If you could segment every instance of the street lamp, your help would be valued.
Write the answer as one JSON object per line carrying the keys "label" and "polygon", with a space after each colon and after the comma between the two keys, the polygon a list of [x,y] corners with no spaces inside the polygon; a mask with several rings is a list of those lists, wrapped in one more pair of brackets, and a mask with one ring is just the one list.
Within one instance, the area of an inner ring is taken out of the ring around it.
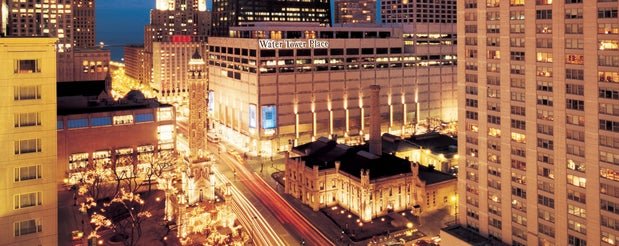
{"label": "street lamp", "polygon": [[457,194],[456,196],[455,194],[451,196],[451,200],[454,205],[454,214],[455,218],[454,220],[457,225],[458,221],[458,203]]}

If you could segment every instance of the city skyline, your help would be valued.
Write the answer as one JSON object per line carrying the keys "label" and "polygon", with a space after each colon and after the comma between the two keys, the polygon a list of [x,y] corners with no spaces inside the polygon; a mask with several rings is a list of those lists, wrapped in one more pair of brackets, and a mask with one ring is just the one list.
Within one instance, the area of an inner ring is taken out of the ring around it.
{"label": "city skyline", "polygon": [[[120,61],[123,53],[122,46],[126,45],[143,44],[145,37],[135,30],[141,30],[149,21],[149,11],[155,7],[155,1],[134,0],[130,1],[120,0],[111,0],[109,1],[101,1],[97,2],[96,12],[98,19],[96,28],[97,32],[97,43],[102,42],[113,45],[115,47],[110,47],[112,60],[116,61]],[[380,11],[376,11],[376,16],[375,21],[380,23]],[[212,6],[212,0],[207,0],[208,9],[210,10]],[[335,7],[335,0],[331,4],[333,10]],[[377,7],[382,0],[376,0]],[[332,15],[332,21],[335,21],[335,15]],[[123,26],[123,29],[119,29],[118,26]]]}
{"label": "city skyline", "polygon": [[0,125],[0,228],[0,246],[158,245],[357,246],[491,246],[608,246],[619,245],[619,0],[152,0],[0,0]]}

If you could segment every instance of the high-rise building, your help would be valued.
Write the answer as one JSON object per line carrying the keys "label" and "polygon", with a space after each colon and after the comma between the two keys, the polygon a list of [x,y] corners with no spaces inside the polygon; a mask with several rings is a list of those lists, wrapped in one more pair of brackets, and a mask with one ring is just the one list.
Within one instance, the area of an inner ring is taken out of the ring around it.
{"label": "high-rise building", "polygon": [[[2,17],[6,9],[8,17],[0,19],[6,19],[6,23],[0,21],[3,25],[6,25],[7,36],[14,37],[58,37],[57,50],[57,69],[58,82],[67,82],[80,80],[84,78],[103,77],[107,76],[107,68],[109,60],[109,50],[95,49],[95,0],[55,0],[43,3],[33,1],[3,0]],[[105,69],[92,71],[85,67],[92,67],[91,62],[95,61],[94,66],[106,67]]]}
{"label": "high-rise building", "polygon": [[32,1],[7,0],[7,4],[9,15],[7,24],[7,32],[9,36],[16,37],[58,37],[57,52],[64,52],[70,50],[74,45],[74,40],[73,19],[74,17],[72,4],[67,0],[67,5],[59,1],[53,1],[53,3],[43,4]]}
{"label": "high-rise building", "polygon": [[229,28],[235,26],[241,26],[249,24],[253,22],[292,22],[319,23],[324,26],[329,26],[331,22],[331,11],[330,0],[308,0],[304,1],[292,0],[213,0],[212,7],[212,27],[211,31],[214,36],[225,37],[229,36]]}
{"label": "high-rise building", "polygon": [[457,53],[456,46],[457,34],[456,21],[456,0],[434,1],[430,3],[423,3],[419,1],[395,0],[384,0],[380,2],[382,23],[391,25],[402,26],[406,51],[420,55],[424,54],[431,56],[439,54],[450,55],[455,58]]}
{"label": "high-rise building", "polygon": [[619,64],[619,32],[618,5],[616,1],[497,1],[458,0],[458,90],[460,132],[458,137],[461,156],[459,179],[459,222],[487,236],[497,238],[511,245],[617,245],[619,218]]}
{"label": "high-rise building", "polygon": [[[201,54],[206,54],[206,44],[201,42],[195,42],[176,41],[172,42],[157,42],[153,43],[153,54],[152,58],[153,66],[153,82],[149,84],[157,93],[157,97],[160,101],[168,103],[186,103],[189,96],[189,86],[190,88],[189,77],[190,66],[188,63],[195,51],[199,50]],[[190,36],[181,36],[186,38],[190,41]]]}
{"label": "high-rise building", "polygon": [[109,76],[110,51],[106,49],[92,48],[76,48],[65,54],[59,54],[56,61],[63,64],[58,66],[57,82],[97,81],[104,80]]}
{"label": "high-rise building", "polygon": [[58,211],[56,172],[57,141],[56,124],[56,69],[55,38],[0,38],[0,90],[0,133],[0,194],[1,198],[0,210],[0,245],[57,245]]}
{"label": "high-rise building", "polygon": [[90,48],[95,46],[95,24],[96,20],[95,11],[95,0],[73,0],[72,4],[73,16],[73,27],[72,27],[74,34],[74,46],[80,48]]}
{"label": "high-rise building", "polygon": [[128,46],[125,46],[124,49],[125,73],[128,76],[142,83],[144,82],[145,67],[144,46],[142,45],[132,45]]}
{"label": "high-rise building", "polygon": [[61,52],[67,51],[74,47],[88,48],[94,46],[95,40],[95,0],[50,1],[50,3],[41,4],[34,1],[28,1],[8,0],[2,4],[6,6],[6,11],[8,15],[6,18],[7,22],[2,24],[6,26],[7,34],[16,37],[31,37],[35,36],[42,37],[58,37],[58,51]]}
{"label": "high-rise building", "polygon": [[[210,14],[206,8],[206,0],[193,0],[189,1],[183,0],[157,0],[155,9],[151,10],[150,17],[150,24],[146,27],[151,29],[145,38],[145,42],[171,42],[177,35],[191,36],[191,41],[197,42],[202,41],[206,41],[210,30]],[[151,48],[148,44],[146,48]]]}
{"label": "high-rise building", "polygon": [[[210,12],[206,11],[206,0],[193,0],[189,1],[181,0],[157,0],[155,9],[151,10],[151,22],[145,27],[144,50],[144,83],[151,83],[159,93],[159,97],[166,97],[180,93],[182,97],[186,97],[187,88],[183,86],[181,91],[172,88],[168,91],[163,92],[158,90],[162,88],[161,84],[185,84],[184,82],[187,78],[187,62],[195,50],[195,46],[187,46],[186,43],[194,43],[205,42],[210,33]],[[165,60],[174,60],[169,62],[182,65],[172,67],[160,66],[169,63]],[[166,69],[177,69],[174,74],[167,75],[171,72],[162,71]],[[166,57],[170,52],[177,52],[174,56]],[[168,50],[157,50],[165,46]],[[165,57],[157,56],[158,54],[163,54]],[[157,42],[159,47],[154,47]]]}
{"label": "high-rise building", "polygon": [[335,23],[339,24],[348,23],[376,23],[376,0],[335,0]]}
{"label": "high-rise building", "polygon": [[380,0],[381,10],[381,18],[383,23],[456,23],[456,0],[428,1],[396,0]]}

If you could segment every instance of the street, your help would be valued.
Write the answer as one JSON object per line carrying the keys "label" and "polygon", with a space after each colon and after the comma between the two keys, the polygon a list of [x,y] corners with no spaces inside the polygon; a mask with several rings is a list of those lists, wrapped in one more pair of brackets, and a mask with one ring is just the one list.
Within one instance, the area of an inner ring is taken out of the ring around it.
{"label": "street", "polygon": [[[255,195],[258,199],[275,217],[282,226],[297,235],[297,243],[301,245],[335,245],[330,241],[314,226],[308,221],[291,206],[257,174],[248,170],[246,166],[235,158],[226,153],[218,156],[219,158],[218,163],[224,165],[233,170],[233,180],[237,180],[247,188],[251,194]],[[212,153],[218,153],[217,149],[209,143]]]}

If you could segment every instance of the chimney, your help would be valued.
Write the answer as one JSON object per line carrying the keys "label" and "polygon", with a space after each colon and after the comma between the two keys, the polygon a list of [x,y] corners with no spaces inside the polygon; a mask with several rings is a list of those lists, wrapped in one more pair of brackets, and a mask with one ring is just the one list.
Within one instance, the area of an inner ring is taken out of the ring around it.
{"label": "chimney", "polygon": [[369,89],[370,89],[370,123],[369,130],[370,138],[369,142],[370,146],[369,147],[370,153],[374,154],[378,156],[382,156],[382,147],[381,126],[380,103],[380,86],[376,85],[371,85]]}

